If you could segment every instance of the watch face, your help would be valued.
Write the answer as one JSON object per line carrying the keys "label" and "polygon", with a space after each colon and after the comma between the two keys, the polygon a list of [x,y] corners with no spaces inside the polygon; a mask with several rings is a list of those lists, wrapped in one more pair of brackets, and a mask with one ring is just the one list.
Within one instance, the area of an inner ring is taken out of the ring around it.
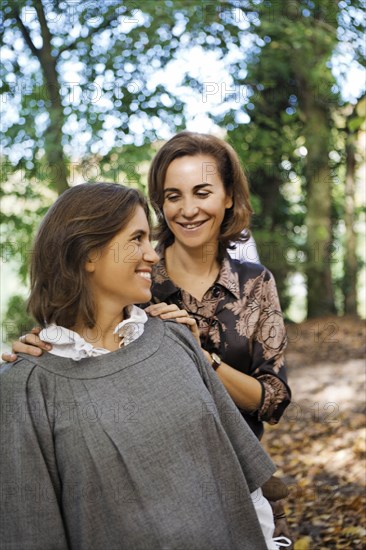
{"label": "watch face", "polygon": [[212,361],[212,365],[215,370],[216,370],[221,363],[221,359],[216,353],[212,353],[211,355]]}

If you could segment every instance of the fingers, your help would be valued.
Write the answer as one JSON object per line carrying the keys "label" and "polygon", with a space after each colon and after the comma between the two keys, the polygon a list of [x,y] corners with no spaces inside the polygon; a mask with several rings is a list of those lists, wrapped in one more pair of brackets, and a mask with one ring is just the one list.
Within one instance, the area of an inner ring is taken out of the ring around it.
{"label": "fingers", "polygon": [[182,310],[178,309],[173,311],[168,312],[164,312],[159,315],[161,319],[171,319],[178,320],[179,318],[192,319],[195,323],[195,320],[190,317],[186,310]]}
{"label": "fingers", "polygon": [[28,345],[24,343],[20,342],[17,342],[12,345],[13,352],[22,353],[30,355],[37,357],[37,356],[41,356],[43,352],[43,350],[36,347],[32,345]]}
{"label": "fingers", "polygon": [[[155,317],[156,316],[160,316],[183,310],[179,310],[178,306],[175,304],[168,304],[164,302],[162,302],[158,304],[153,304],[145,308],[145,312],[151,316]],[[170,317],[166,317],[169,318],[174,318],[174,314]]]}
{"label": "fingers", "polygon": [[187,311],[179,308],[176,304],[167,304],[163,301],[162,303],[150,305],[145,310],[145,312],[154,317],[159,316],[163,319],[175,319],[185,317],[189,317]]}
{"label": "fingers", "polygon": [[182,315],[182,316],[173,317],[173,319],[182,324],[186,324],[193,332],[196,328],[198,332],[198,328],[195,319],[186,315],[187,316]]}
{"label": "fingers", "polygon": [[17,355],[16,354],[8,353],[3,353],[1,356],[2,360],[6,362],[12,362],[16,360],[17,359]]}
{"label": "fingers", "polygon": [[50,351],[52,348],[52,346],[40,340],[37,334],[28,333],[28,334],[22,336],[21,341],[17,341],[12,344],[12,352],[18,352],[25,353],[34,356],[38,356],[42,355],[43,351]]}
{"label": "fingers", "polygon": [[[17,341],[12,344],[12,349],[13,353],[3,353],[1,357],[6,362],[11,362],[15,361],[19,357],[13,352],[23,353],[34,356],[41,356],[44,350],[48,351],[53,348],[39,339],[37,335],[27,334],[22,337],[22,341]],[[26,341],[31,343],[33,345],[28,345],[25,343]],[[34,346],[41,346],[37,347]]]}

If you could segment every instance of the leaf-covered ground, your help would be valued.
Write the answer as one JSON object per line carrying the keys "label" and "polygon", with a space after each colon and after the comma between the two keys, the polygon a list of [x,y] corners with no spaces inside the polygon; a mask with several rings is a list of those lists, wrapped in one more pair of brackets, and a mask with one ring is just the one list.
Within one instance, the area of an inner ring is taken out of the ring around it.
{"label": "leaf-covered ground", "polygon": [[365,396],[365,363],[366,327],[365,322],[354,318],[328,318],[288,326],[289,346],[287,357],[290,384],[293,392],[293,401],[278,426],[267,427],[263,442],[278,467],[278,473],[287,484],[290,492],[286,507],[294,543],[294,550],[352,549],[359,550],[366,548],[366,502],[365,483],[366,461]]}

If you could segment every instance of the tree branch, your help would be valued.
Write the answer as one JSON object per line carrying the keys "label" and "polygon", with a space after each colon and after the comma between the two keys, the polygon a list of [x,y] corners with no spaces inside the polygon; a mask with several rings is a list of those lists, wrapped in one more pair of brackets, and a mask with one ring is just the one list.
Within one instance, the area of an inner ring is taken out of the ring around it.
{"label": "tree branch", "polygon": [[51,47],[52,47],[51,43],[52,37],[48,26],[46,17],[43,6],[42,1],[37,2],[35,7],[40,25],[43,44],[41,51],[41,55],[43,50],[49,50],[49,54],[51,51]]}
{"label": "tree branch", "polygon": [[14,13],[15,20],[16,20],[21,31],[23,37],[26,43],[30,49],[31,51],[37,58],[40,62],[40,49],[36,48],[32,41],[28,28],[25,26],[20,16],[19,11],[15,10]]}

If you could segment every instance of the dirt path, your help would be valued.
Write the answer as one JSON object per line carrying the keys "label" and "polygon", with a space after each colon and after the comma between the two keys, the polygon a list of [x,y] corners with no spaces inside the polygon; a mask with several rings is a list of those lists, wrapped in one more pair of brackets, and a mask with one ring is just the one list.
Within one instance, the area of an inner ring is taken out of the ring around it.
{"label": "dirt path", "polygon": [[[300,350],[290,349],[289,358],[294,366],[289,365],[289,376],[293,394],[293,401],[278,426],[268,427],[263,442],[279,469],[279,473],[288,485],[290,494],[287,503],[287,508],[296,550],[350,549],[362,550],[366,547],[365,494],[366,451],[365,408],[365,362],[361,359],[342,360],[341,354],[336,358],[342,361],[338,363],[324,361],[313,365],[300,366]],[[302,356],[309,359],[315,351],[309,349],[307,355],[304,349]],[[353,345],[356,338],[351,338]]]}

